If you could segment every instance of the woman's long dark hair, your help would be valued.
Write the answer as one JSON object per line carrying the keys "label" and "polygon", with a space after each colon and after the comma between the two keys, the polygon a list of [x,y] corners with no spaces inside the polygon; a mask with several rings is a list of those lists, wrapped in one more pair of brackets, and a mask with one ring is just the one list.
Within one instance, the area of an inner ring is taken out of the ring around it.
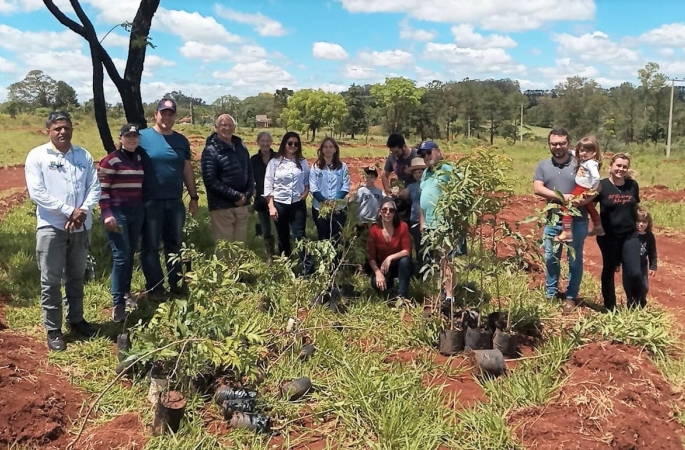
{"label": "woman's long dark hair", "polygon": [[277,155],[280,158],[285,157],[285,152],[288,140],[293,137],[297,139],[299,145],[295,153],[296,163],[297,167],[301,170],[302,169],[301,162],[303,158],[302,149],[302,145],[300,137],[298,133],[292,131],[288,131],[283,137],[281,141]]}
{"label": "woman's long dark hair", "polygon": [[338,143],[331,137],[325,137],[322,141],[317,151],[318,158],[316,164],[320,170],[326,168],[326,164],[325,159],[323,153],[323,148],[326,142],[330,142],[335,148],[335,152],[333,156],[332,169],[334,170],[338,170],[342,168],[342,163],[340,159],[340,149]]}
{"label": "woman's long dark hair", "polygon": [[395,211],[394,211],[392,223],[394,228],[397,228],[400,224],[400,218],[397,210],[397,206],[393,198],[389,197],[384,197],[381,201],[379,208],[379,211],[377,219],[376,224],[382,228],[383,228],[383,225],[381,209],[387,204],[391,203]]}

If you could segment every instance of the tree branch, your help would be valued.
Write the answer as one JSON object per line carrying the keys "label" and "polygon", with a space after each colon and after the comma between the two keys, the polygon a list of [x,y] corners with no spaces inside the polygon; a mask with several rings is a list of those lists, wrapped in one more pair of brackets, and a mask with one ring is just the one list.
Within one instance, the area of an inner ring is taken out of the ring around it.
{"label": "tree branch", "polygon": [[42,0],[47,8],[58,21],[71,30],[76,33],[87,39],[84,27],[66,16],[54,3],[53,0]]}
{"label": "tree branch", "polygon": [[97,34],[90,20],[83,10],[78,0],[69,0],[77,16],[83,25],[84,31],[82,35],[88,42],[93,44],[90,48],[94,50],[97,49],[100,59],[113,83],[118,87],[123,81],[123,80],[109,55],[97,38]]}

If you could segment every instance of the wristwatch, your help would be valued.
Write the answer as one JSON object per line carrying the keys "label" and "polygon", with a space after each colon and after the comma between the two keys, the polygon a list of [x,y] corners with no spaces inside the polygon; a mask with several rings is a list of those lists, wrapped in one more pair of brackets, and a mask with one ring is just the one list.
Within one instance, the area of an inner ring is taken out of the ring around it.
{"label": "wristwatch", "polygon": [[194,201],[199,201],[199,196],[190,196],[190,199]]}

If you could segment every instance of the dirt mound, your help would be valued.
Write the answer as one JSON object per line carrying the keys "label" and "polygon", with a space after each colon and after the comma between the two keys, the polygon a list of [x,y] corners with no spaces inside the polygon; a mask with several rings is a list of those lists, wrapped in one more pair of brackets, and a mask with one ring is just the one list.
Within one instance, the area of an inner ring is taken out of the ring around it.
{"label": "dirt mound", "polygon": [[517,428],[515,435],[521,436],[526,448],[545,449],[576,449],[591,450],[598,449],[651,450],[682,449],[681,437],[685,429],[672,416],[672,403],[681,401],[663,379],[651,361],[636,348],[623,345],[593,343],[575,352],[565,367],[570,376],[561,389],[556,399],[549,405],[526,409],[514,414],[508,422]]}
{"label": "dirt mound", "polygon": [[658,202],[679,202],[685,200],[685,190],[680,190],[676,191],[670,190],[667,186],[659,185],[655,185],[650,187],[640,188],[640,194],[641,200],[650,200]]}
{"label": "dirt mound", "polygon": [[24,164],[19,164],[17,165],[6,166],[1,169],[0,170],[2,174],[0,177],[0,193],[4,193],[4,191],[19,189],[25,190],[26,186]]}
{"label": "dirt mound", "polygon": [[72,424],[71,420],[77,418],[83,399],[82,395],[54,369],[45,363],[47,349],[45,344],[37,342],[27,337],[3,330],[0,334],[0,444],[9,447],[16,443],[30,448],[64,448],[69,439],[68,431]]}
{"label": "dirt mound", "polygon": [[135,413],[130,413],[118,417],[111,421],[97,427],[88,432],[80,439],[75,448],[79,450],[94,450],[105,449],[136,450],[142,449],[148,440],[143,433],[144,427],[139,415]]}

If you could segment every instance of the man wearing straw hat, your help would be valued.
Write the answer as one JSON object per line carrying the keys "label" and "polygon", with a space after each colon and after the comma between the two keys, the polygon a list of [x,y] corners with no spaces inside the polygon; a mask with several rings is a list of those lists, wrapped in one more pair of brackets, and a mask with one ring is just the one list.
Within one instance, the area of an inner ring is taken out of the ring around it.
{"label": "man wearing straw hat", "polygon": [[415,267],[420,271],[422,266],[425,261],[425,257],[421,253],[422,248],[421,243],[421,233],[420,218],[421,214],[420,197],[420,183],[426,164],[421,157],[412,158],[411,165],[404,170],[405,174],[413,176],[416,182],[408,184],[406,188],[399,193],[400,198],[410,199],[411,203],[411,208],[409,221],[410,231],[414,246],[416,261]]}

